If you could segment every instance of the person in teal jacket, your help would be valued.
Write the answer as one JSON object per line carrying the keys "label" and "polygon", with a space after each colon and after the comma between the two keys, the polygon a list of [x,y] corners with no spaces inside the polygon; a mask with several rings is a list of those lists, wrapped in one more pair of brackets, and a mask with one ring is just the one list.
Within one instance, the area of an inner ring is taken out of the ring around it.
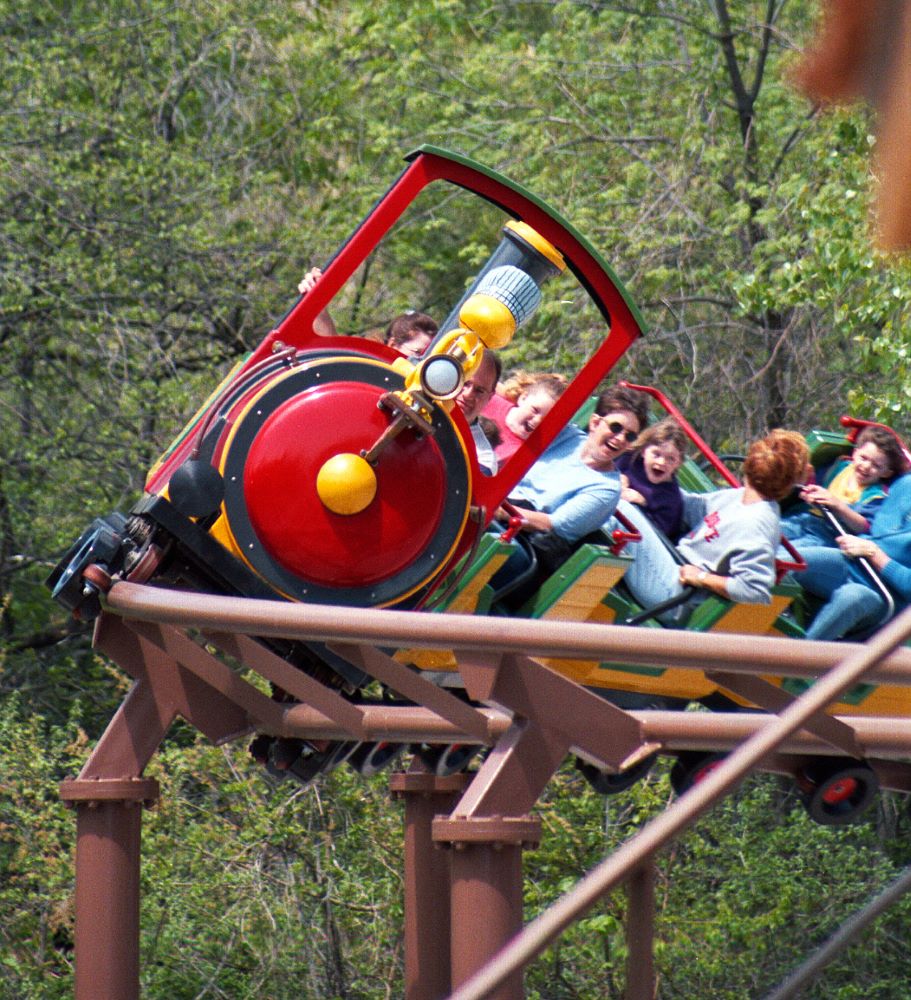
{"label": "person in teal jacket", "polygon": [[781,518],[781,532],[798,550],[819,545],[834,546],[837,532],[819,508],[827,509],[835,515],[846,531],[855,534],[869,532],[872,519],[887,493],[886,483],[908,470],[901,444],[888,428],[872,426],[863,429],[858,436],[851,455],[840,458],[823,471],[821,481],[803,486],[800,496],[805,503]]}
{"label": "person in teal jacket", "polygon": [[888,494],[875,514],[869,534],[837,536],[837,547],[818,546],[802,549],[801,553],[807,564],[807,569],[797,575],[797,580],[809,592],[826,600],[806,632],[808,638],[829,640],[841,638],[848,633],[877,627],[886,620],[888,613],[887,602],[858,560],[863,559],[875,569],[893,597],[897,611],[911,603],[911,474],[905,474],[893,483]]}

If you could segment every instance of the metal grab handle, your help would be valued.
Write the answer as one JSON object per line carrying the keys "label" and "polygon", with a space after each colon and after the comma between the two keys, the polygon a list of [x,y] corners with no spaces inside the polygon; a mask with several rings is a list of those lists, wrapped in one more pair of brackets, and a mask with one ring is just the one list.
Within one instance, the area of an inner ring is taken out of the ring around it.
{"label": "metal grab handle", "polygon": [[736,488],[742,485],[737,477],[728,469],[675,405],[666,395],[656,388],[633,383],[623,379],[619,384],[624,387],[650,395],[662,406],[669,415],[673,417],[702,456],[729,485]]}
{"label": "metal grab handle", "polygon": [[613,517],[622,525],[622,529],[616,528],[612,530],[610,536],[613,543],[610,547],[611,554],[618,555],[623,551],[628,542],[640,542],[642,538],[641,534],[631,520],[619,510],[615,510]]}
{"label": "metal grab handle", "polygon": [[[888,612],[885,620],[891,619],[895,611],[895,600],[882,579],[866,557],[855,557],[873,583],[875,588],[885,600]],[[835,514],[827,508],[815,506],[840,535],[852,534],[841,523]]]}
{"label": "metal grab handle", "polygon": [[629,617],[622,622],[623,625],[637,625],[649,619],[680,606],[692,597],[696,592],[698,588],[691,585],[686,585],[682,592],[650,608],[645,609]]}
{"label": "metal grab handle", "polygon": [[780,583],[784,575],[790,571],[796,571],[801,572],[807,569],[807,563],[799,552],[793,545],[790,540],[781,535],[781,543],[792,557],[792,562],[775,558],[776,583]]}
{"label": "metal grab handle", "polygon": [[511,542],[522,528],[527,522],[520,509],[509,501],[505,499],[500,503],[500,507],[507,511],[509,518],[506,530],[499,536],[501,541],[507,542]]}

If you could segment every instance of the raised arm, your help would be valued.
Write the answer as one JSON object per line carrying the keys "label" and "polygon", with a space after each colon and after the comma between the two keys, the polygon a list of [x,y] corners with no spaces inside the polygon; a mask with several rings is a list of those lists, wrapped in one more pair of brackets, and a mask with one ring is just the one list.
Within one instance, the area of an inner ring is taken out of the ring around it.
{"label": "raised arm", "polygon": [[[313,329],[318,336],[337,336],[337,331],[334,321],[326,308],[314,318]],[[298,290],[301,295],[306,295],[314,286],[322,274],[321,269],[316,266],[308,270],[298,285]]]}

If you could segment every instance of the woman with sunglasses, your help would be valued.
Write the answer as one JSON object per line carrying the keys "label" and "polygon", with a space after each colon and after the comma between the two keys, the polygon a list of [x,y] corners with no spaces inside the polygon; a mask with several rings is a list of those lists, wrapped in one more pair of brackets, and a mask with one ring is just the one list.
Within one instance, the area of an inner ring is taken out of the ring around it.
{"label": "woman with sunglasses", "polygon": [[684,521],[689,531],[676,546],[677,558],[638,507],[623,501],[621,509],[642,533],[642,541],[626,548],[634,560],[623,580],[645,609],[683,595],[686,587],[696,588],[697,593],[684,603],[659,617],[668,624],[683,624],[694,606],[710,592],[740,603],[769,604],[775,577],[775,556],[780,537],[779,504],[805,476],[809,455],[805,439],[795,432],[777,429],[751,445],[743,467],[744,486],[702,494],[684,492]]}
{"label": "woman with sunglasses", "polygon": [[637,391],[614,386],[600,394],[590,421],[587,434],[573,424],[565,427],[512,491],[509,499],[517,505],[527,508],[525,529],[538,532],[553,532],[570,544],[599,528],[616,507],[620,492],[620,477],[614,466],[614,459],[626,451],[637,438],[647,419],[647,397]]}
{"label": "woman with sunglasses", "polygon": [[[647,397],[638,391],[614,386],[599,396],[586,433],[574,425],[565,427],[512,491],[509,498],[514,505],[523,508],[524,526],[537,560],[538,578],[543,578],[556,570],[584,537],[598,530],[616,509],[621,489],[620,475],[614,468],[614,459],[626,451],[637,438],[647,419]],[[521,549],[513,555],[490,581],[497,593],[513,583],[530,565],[530,559]],[[497,515],[502,520],[508,519],[508,513],[501,510]]]}

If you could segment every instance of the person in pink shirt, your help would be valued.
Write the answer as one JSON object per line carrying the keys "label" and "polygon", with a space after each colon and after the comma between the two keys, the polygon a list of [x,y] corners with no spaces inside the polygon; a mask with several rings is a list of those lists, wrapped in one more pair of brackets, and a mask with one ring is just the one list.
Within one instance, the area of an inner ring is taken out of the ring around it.
{"label": "person in pink shirt", "polygon": [[517,372],[498,390],[485,407],[483,415],[493,421],[499,433],[500,440],[495,449],[495,453],[498,463],[502,465],[530,435],[550,410],[565,389],[567,383],[563,376],[555,374],[532,374]]}

